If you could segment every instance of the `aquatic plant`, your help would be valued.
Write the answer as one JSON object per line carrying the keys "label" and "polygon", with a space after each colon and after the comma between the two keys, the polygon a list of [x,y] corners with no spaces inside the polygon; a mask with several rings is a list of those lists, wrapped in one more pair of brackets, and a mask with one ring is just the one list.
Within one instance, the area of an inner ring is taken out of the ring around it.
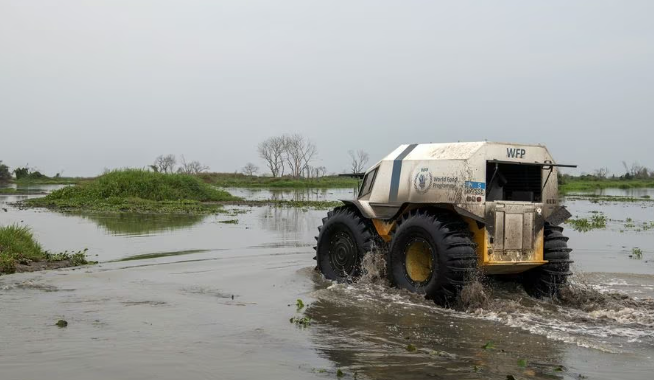
{"label": "aquatic plant", "polygon": [[70,266],[75,266],[84,265],[90,263],[86,259],[86,250],[74,252],[51,253],[43,249],[40,244],[36,241],[30,228],[25,226],[13,225],[0,227],[0,273],[15,273],[17,264],[27,265],[31,262],[39,262],[43,261],[56,262],[67,260],[69,261]]}
{"label": "aquatic plant", "polygon": [[311,325],[312,321],[310,318],[306,317],[293,317],[291,318],[290,319],[290,323],[292,323],[298,326],[303,327],[307,327]]}
{"label": "aquatic plant", "polygon": [[495,347],[493,342],[492,341],[488,341],[480,348],[487,350],[494,349]]}
{"label": "aquatic plant", "polygon": [[29,227],[14,224],[0,228],[0,272],[11,273],[15,272],[15,266],[16,262],[27,261],[40,261],[45,259],[45,252],[41,246],[35,239]]}
{"label": "aquatic plant", "polygon": [[179,213],[204,213],[213,212],[219,209],[217,205],[206,205],[201,202],[217,202],[241,200],[227,192],[210,186],[194,176],[183,174],[164,174],[135,169],[126,169],[111,171],[93,180],[57,190],[42,198],[31,199],[24,202],[28,205],[53,208],[65,211],[82,210],[101,212]]}
{"label": "aquatic plant", "polygon": [[219,223],[226,224],[238,224],[238,219],[231,219],[229,220],[225,220],[219,221]]}
{"label": "aquatic plant", "polygon": [[595,229],[601,229],[606,228],[606,217],[600,214],[598,215],[592,215],[590,219],[584,218],[572,219],[565,222],[571,225],[574,230],[582,232],[586,232]]}
{"label": "aquatic plant", "polygon": [[642,259],[643,253],[641,249],[637,247],[636,247],[632,249],[632,253],[630,257],[632,257],[636,259]]}

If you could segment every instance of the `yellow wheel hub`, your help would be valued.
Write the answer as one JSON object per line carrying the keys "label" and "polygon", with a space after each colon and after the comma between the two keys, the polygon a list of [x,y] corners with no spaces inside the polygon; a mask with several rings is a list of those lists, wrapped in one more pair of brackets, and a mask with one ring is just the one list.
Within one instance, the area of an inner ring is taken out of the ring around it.
{"label": "yellow wheel hub", "polygon": [[412,281],[419,283],[426,281],[430,276],[432,272],[432,255],[431,250],[427,242],[423,241],[414,241],[407,246],[406,251],[406,270],[409,277]]}

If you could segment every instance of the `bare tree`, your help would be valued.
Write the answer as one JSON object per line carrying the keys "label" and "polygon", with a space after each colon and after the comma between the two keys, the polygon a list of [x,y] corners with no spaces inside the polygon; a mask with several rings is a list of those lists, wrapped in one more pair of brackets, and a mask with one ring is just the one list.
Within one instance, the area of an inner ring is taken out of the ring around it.
{"label": "bare tree", "polygon": [[648,178],[650,173],[649,169],[641,165],[636,162],[632,163],[630,167],[628,167],[626,162],[622,161],[623,165],[625,168],[627,177],[635,178],[639,179]]}
{"label": "bare tree", "polygon": [[259,169],[257,166],[250,162],[248,162],[242,169],[243,174],[248,175],[246,176],[251,176],[255,175],[258,171]]}
{"label": "bare tree", "polygon": [[313,168],[314,177],[317,178],[324,177],[326,173],[327,169],[323,166],[319,166],[321,167],[317,167]]}
{"label": "bare tree", "polygon": [[270,137],[259,144],[258,149],[259,156],[266,161],[266,164],[270,170],[273,177],[280,177],[284,175],[284,154],[286,150],[286,136],[278,136],[276,137]]}
{"label": "bare tree", "polygon": [[352,173],[360,173],[364,171],[367,163],[369,159],[369,154],[362,150],[352,151],[351,149],[348,153],[351,159],[351,169]]}
{"label": "bare tree", "polygon": [[189,174],[198,174],[207,171],[209,167],[200,163],[199,161],[193,161],[187,162],[183,154],[181,157],[181,165],[177,171],[178,173]]}
{"label": "bare tree", "polygon": [[156,172],[165,173],[169,174],[174,172],[174,168],[176,164],[176,157],[172,153],[168,155],[161,155],[156,158],[154,164],[150,167]]}
{"label": "bare tree", "polygon": [[317,148],[311,141],[298,134],[294,134],[285,137],[286,143],[285,158],[293,177],[300,177],[317,153]]}
{"label": "bare tree", "polygon": [[600,179],[606,179],[609,173],[608,168],[604,167],[604,168],[595,169],[594,176]]}

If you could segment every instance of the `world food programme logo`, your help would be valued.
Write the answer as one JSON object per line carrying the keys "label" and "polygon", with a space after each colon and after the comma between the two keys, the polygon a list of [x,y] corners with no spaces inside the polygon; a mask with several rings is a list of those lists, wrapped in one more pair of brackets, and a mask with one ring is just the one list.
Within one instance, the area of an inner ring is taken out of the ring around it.
{"label": "world food programme logo", "polygon": [[431,174],[427,168],[422,168],[416,175],[414,179],[414,188],[418,193],[423,194],[427,192],[432,186],[433,178]]}

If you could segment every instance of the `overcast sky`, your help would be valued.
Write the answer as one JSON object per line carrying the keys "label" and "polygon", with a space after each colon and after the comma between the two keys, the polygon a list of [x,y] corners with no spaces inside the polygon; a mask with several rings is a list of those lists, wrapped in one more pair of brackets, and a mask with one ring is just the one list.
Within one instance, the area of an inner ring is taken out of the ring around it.
{"label": "overcast sky", "polygon": [[372,163],[403,143],[491,140],[546,144],[558,162],[579,164],[582,172],[605,166],[621,175],[623,159],[654,168],[654,1],[380,1],[289,1],[97,0],[59,1],[0,0],[0,159],[12,167],[28,164],[50,174],[63,170],[64,175],[94,175],[106,168],[146,166],[159,154],[173,153],[208,164],[213,171],[237,171],[249,160],[263,167],[255,147],[265,137],[285,133],[302,133],[316,143],[320,155],[315,165],[324,165],[332,173],[347,169],[347,150],[361,148],[370,153]]}

